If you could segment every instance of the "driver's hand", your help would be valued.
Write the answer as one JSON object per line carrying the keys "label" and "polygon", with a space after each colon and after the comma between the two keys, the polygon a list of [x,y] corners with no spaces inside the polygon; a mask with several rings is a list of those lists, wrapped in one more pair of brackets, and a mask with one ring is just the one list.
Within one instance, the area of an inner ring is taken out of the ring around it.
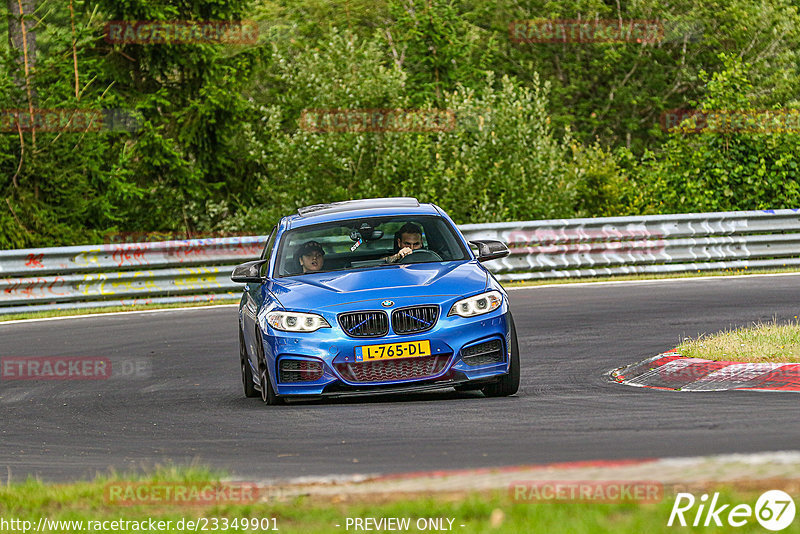
{"label": "driver's hand", "polygon": [[401,249],[398,253],[393,256],[393,262],[397,262],[403,259],[407,255],[412,253],[413,251],[414,250],[409,247],[403,247],[405,248]]}

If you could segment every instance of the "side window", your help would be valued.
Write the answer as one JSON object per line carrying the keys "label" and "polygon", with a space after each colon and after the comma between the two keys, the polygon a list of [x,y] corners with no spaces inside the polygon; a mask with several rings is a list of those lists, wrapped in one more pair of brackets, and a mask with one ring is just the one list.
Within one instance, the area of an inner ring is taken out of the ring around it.
{"label": "side window", "polygon": [[277,226],[274,226],[268,238],[264,248],[261,254],[260,259],[267,259],[270,257],[272,248],[273,247],[277,231]]}
{"label": "side window", "polygon": [[[264,248],[261,254],[260,259],[264,260],[265,259],[269,260],[270,259],[274,245],[277,233],[277,226],[274,226],[268,238]],[[269,261],[267,261],[262,268],[262,276],[268,268]]]}

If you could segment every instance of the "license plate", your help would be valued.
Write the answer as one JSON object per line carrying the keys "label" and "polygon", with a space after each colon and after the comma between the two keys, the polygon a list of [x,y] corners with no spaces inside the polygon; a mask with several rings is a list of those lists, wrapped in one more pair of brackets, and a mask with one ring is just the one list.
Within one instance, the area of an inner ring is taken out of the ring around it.
{"label": "license plate", "polygon": [[431,354],[430,344],[429,340],[423,340],[421,341],[407,342],[377,345],[359,346],[355,348],[355,358],[357,362],[373,361],[386,359],[428,356]]}

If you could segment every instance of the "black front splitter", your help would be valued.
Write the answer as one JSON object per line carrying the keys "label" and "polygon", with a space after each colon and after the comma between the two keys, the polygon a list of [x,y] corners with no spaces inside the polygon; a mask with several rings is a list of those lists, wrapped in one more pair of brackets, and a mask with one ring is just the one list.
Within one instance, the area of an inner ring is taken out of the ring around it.
{"label": "black front splitter", "polygon": [[462,385],[487,385],[497,380],[493,376],[491,380],[483,381],[457,380],[449,380],[423,384],[403,386],[378,387],[371,389],[359,389],[324,392],[320,394],[307,396],[295,395],[280,396],[287,400],[310,400],[324,398],[332,398],[355,397],[386,395],[432,391],[451,388]]}

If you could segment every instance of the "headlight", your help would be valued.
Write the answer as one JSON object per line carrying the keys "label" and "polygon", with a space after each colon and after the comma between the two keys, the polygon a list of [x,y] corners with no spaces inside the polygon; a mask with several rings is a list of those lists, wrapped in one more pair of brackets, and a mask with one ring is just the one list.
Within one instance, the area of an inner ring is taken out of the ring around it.
{"label": "headlight", "polygon": [[281,311],[273,311],[266,314],[267,323],[276,330],[295,332],[313,332],[321,328],[330,328],[329,323],[320,315],[308,313]]}
{"label": "headlight", "polygon": [[453,315],[458,315],[462,317],[471,317],[488,313],[495,310],[501,306],[502,300],[502,294],[498,291],[490,291],[478,295],[460,300],[455,303],[449,311],[448,316]]}

